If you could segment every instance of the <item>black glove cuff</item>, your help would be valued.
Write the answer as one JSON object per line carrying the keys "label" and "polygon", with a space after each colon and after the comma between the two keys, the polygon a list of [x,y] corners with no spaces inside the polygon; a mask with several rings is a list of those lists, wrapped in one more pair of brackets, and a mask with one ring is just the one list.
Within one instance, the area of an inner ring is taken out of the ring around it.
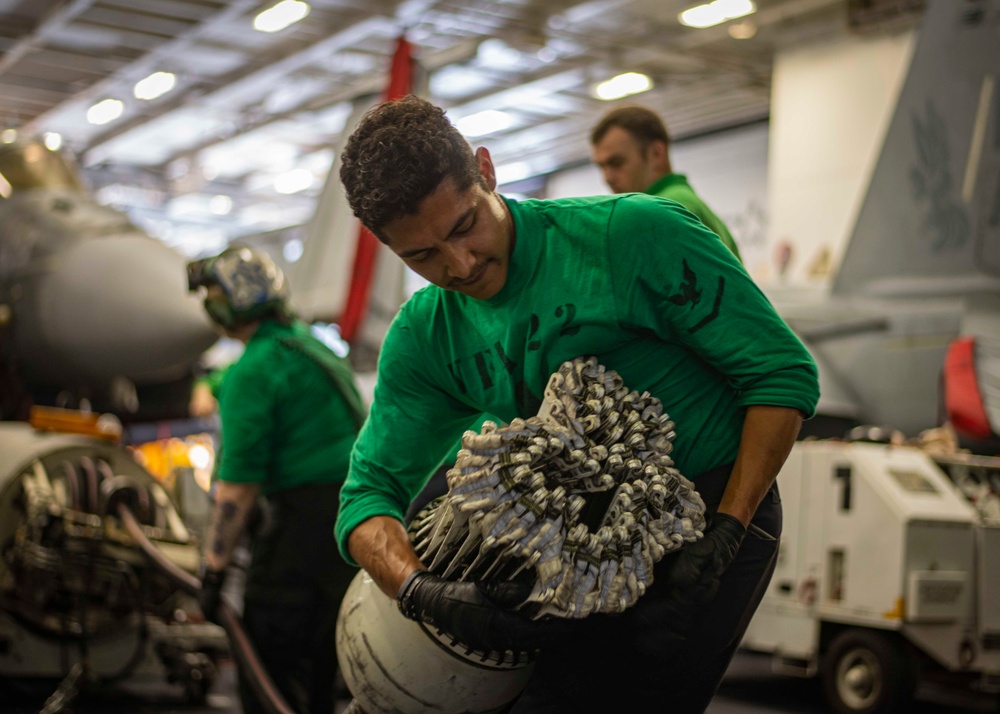
{"label": "black glove cuff", "polygon": [[730,514],[722,513],[715,513],[711,518],[711,522],[710,526],[713,531],[725,538],[727,544],[730,550],[730,557],[735,557],[736,552],[741,546],[747,532],[747,527],[743,525],[741,521]]}
{"label": "black glove cuff", "polygon": [[420,616],[416,609],[416,604],[413,597],[413,591],[418,580],[425,575],[429,575],[429,571],[425,569],[417,569],[410,573],[403,582],[397,594],[397,604],[404,617],[413,620],[420,620]]}
{"label": "black glove cuff", "polygon": [[739,519],[727,513],[716,512],[710,516],[712,527],[721,527],[734,534],[740,534],[740,540],[746,534],[747,529]]}
{"label": "black glove cuff", "polygon": [[226,577],[226,571],[213,569],[203,562],[200,567],[199,572],[199,577],[202,589],[212,588],[221,589]]}

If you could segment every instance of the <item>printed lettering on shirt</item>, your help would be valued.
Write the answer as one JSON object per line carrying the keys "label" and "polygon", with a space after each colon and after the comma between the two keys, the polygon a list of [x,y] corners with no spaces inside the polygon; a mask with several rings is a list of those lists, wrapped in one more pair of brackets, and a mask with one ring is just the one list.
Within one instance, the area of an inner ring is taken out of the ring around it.
{"label": "printed lettering on shirt", "polygon": [[[497,372],[497,359],[505,372],[510,375],[514,375],[519,363],[509,359],[500,341],[496,341],[492,348],[478,351],[472,354],[472,363],[483,390],[491,389],[495,383],[493,375]],[[468,394],[468,385],[462,374],[464,360],[468,363],[467,358],[459,358],[447,365],[450,374],[461,394]]]}
{"label": "printed lettering on shirt", "polygon": [[565,319],[559,331],[560,336],[572,336],[578,333],[581,328],[581,325],[573,325],[572,323],[576,315],[576,306],[571,303],[567,303],[556,308],[555,315],[558,318],[562,318],[565,311]]}
{"label": "printed lettering on shirt", "polygon": [[494,344],[494,348],[498,355],[507,373],[513,375],[517,367],[517,363],[510,359],[506,354],[502,346],[501,342],[498,341]]}
{"label": "printed lettering on shirt", "polygon": [[490,353],[489,351],[480,351],[473,355],[477,371],[481,381],[484,390],[491,388],[493,385],[493,381],[489,373],[486,360]]}
{"label": "printed lettering on shirt", "polygon": [[[555,318],[563,320],[558,333],[560,337],[577,335],[582,326],[574,323],[577,311],[576,305],[572,303],[566,303],[556,307],[554,311]],[[534,339],[541,325],[539,315],[532,313],[529,319],[529,330],[527,348],[528,351],[537,351],[541,346],[541,342]]]}
{"label": "printed lettering on shirt", "polygon": [[520,414],[529,415],[537,414],[542,402],[541,398],[532,393],[523,380],[514,384],[515,398]]}
{"label": "printed lettering on shirt", "polygon": [[[468,395],[477,381],[483,392],[491,390],[498,384],[498,375],[506,375],[515,379],[522,370],[520,363],[511,358],[505,349],[502,342],[498,340],[489,348],[479,350],[450,362],[447,367],[450,374],[461,394]],[[551,316],[547,321],[547,328],[557,330],[558,337],[571,337],[580,332],[582,325],[576,323],[577,307],[572,303],[563,303],[552,309]],[[530,410],[526,413],[534,413],[541,404],[541,399],[530,391],[522,375],[513,385],[515,399],[519,407]],[[534,313],[529,316],[525,351],[530,352],[540,350],[541,344],[542,317]]]}
{"label": "printed lettering on shirt", "polygon": [[533,340],[540,326],[540,322],[538,316],[532,312],[529,319],[529,331],[527,347],[527,351],[537,351],[541,346],[541,342],[538,340]]}

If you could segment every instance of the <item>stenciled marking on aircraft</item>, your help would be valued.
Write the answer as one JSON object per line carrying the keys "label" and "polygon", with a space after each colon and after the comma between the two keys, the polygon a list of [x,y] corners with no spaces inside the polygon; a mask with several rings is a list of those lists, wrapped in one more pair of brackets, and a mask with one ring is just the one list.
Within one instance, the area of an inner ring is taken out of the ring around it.
{"label": "stenciled marking on aircraft", "polygon": [[928,99],[923,119],[916,111],[911,115],[917,160],[911,167],[909,177],[914,198],[926,207],[924,232],[931,234],[930,250],[934,253],[958,250],[968,241],[970,233],[970,222],[965,209],[958,200],[956,194],[958,187],[952,175],[950,164],[950,149],[945,121],[932,100]]}

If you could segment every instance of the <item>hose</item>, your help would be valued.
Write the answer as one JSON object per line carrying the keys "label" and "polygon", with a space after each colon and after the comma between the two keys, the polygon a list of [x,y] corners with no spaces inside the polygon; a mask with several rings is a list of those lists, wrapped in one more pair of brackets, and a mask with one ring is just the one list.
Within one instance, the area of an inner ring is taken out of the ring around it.
{"label": "hose", "polygon": [[38,714],[58,714],[66,710],[70,706],[80,693],[81,683],[86,683],[87,675],[87,669],[84,664],[77,662],[72,668],[69,673],[60,683],[57,688],[44,704]]}
{"label": "hose", "polygon": [[[269,714],[295,714],[271,680],[243,628],[240,618],[229,605],[221,601],[219,608],[221,623],[229,638],[238,662],[258,698]],[[125,504],[120,502],[117,506],[117,512],[125,529],[156,568],[189,594],[196,596],[202,586],[196,577],[180,568],[168,559],[148,540],[135,516]]]}

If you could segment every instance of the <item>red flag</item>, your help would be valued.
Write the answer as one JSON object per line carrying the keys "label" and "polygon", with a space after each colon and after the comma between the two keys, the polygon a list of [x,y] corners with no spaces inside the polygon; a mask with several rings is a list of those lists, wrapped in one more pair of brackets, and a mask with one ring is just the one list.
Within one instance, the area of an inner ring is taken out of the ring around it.
{"label": "red flag", "polygon": [[[378,239],[362,225],[358,235],[349,291],[340,322],[341,337],[352,343],[359,331],[362,322],[365,316],[378,247]],[[410,43],[402,35],[398,40],[391,66],[389,83],[384,96],[385,102],[403,97],[412,92],[413,68]]]}

